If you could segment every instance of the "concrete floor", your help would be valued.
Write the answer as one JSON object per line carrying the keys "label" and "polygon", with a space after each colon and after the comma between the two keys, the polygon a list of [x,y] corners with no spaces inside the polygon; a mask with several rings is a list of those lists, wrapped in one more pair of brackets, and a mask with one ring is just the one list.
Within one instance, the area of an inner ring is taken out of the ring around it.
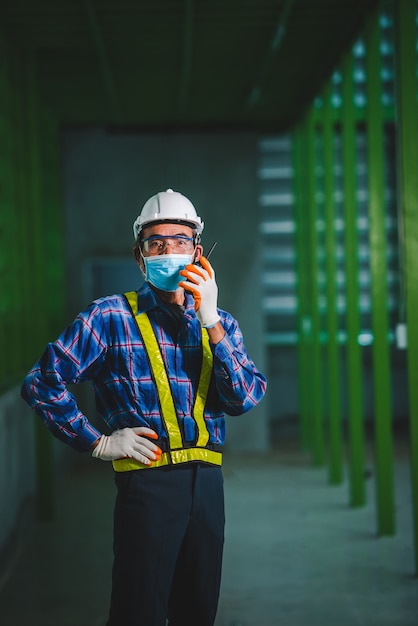
{"label": "concrete floor", "polygon": [[[376,538],[376,522],[373,475],[367,479],[368,504],[358,510],[348,507],[348,483],[335,487],[327,484],[327,469],[312,468],[307,457],[290,444],[265,456],[246,456],[227,455],[224,467],[227,515],[226,543],[221,597],[216,626],[395,626],[418,626],[418,579],[414,574],[411,498],[408,457],[403,446],[396,450],[396,502],[397,534],[393,537]],[[112,514],[114,490],[110,466],[98,461],[89,460],[76,468],[57,485],[56,519],[53,523],[37,524],[22,547],[20,557],[2,585],[0,593],[0,625],[8,626],[105,626],[110,588]]]}

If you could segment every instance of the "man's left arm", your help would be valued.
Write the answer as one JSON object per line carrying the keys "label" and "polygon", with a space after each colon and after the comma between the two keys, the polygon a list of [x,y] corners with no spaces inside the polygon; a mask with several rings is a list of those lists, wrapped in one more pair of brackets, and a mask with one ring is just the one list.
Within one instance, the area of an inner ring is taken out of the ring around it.
{"label": "man's left arm", "polygon": [[206,258],[201,256],[200,267],[194,264],[187,265],[180,273],[188,280],[178,283],[182,287],[193,294],[196,314],[202,327],[207,330],[214,355],[214,369],[215,381],[222,407],[225,412],[232,415],[242,414],[257,405],[264,395],[266,390],[266,379],[257,369],[254,363],[249,359],[244,346],[241,332],[236,321],[228,314],[221,313],[225,318],[221,320],[220,311],[217,307],[218,291],[214,270]]}
{"label": "man's left arm", "polygon": [[[242,334],[236,321],[229,314],[224,314],[224,319],[219,324],[220,328],[208,330],[214,357],[214,372],[215,382],[223,410],[229,415],[239,415],[255,407],[265,395],[267,384],[266,378],[258,369],[247,353],[243,341]],[[217,340],[222,335],[221,340]]]}

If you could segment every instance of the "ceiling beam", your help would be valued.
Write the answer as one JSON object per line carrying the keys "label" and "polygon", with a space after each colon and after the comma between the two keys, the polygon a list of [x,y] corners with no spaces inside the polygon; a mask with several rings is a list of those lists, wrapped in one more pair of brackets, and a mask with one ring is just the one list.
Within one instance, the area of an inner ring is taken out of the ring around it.
{"label": "ceiling beam", "polygon": [[274,35],[267,53],[260,68],[258,79],[255,83],[251,91],[245,106],[244,114],[249,112],[258,102],[261,98],[263,86],[267,77],[274,57],[277,53],[282,43],[286,33],[288,21],[294,0],[284,0],[283,7],[281,11]]}
{"label": "ceiling beam", "polygon": [[181,67],[177,107],[177,118],[181,121],[186,117],[190,88],[192,69],[193,32],[194,4],[194,0],[185,0],[184,5],[183,40],[182,44]]}
{"label": "ceiling beam", "polygon": [[109,60],[102,32],[99,25],[96,12],[94,8],[92,0],[84,0],[85,8],[91,32],[96,49],[103,81],[112,117],[110,121],[116,124],[123,124],[123,115],[119,96],[117,91],[113,73]]}

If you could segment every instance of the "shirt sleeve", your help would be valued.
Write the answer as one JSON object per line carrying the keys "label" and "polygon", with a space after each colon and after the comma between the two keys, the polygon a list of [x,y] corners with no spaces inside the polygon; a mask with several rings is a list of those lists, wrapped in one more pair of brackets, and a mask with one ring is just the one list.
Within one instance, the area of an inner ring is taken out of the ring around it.
{"label": "shirt sleeve", "polygon": [[230,415],[240,415],[255,407],[265,395],[267,384],[266,378],[257,368],[254,363],[249,357],[244,346],[242,334],[237,322],[229,314],[224,314],[221,318],[221,322],[226,332],[224,338],[218,343],[212,346],[214,357],[214,368],[215,382],[223,410]]}
{"label": "shirt sleeve", "polygon": [[80,410],[75,397],[68,389],[68,385],[82,382],[93,378],[101,366],[106,352],[106,343],[103,338],[101,309],[93,303],[85,312],[79,314],[72,324],[65,330],[55,342],[48,344],[42,356],[29,372],[24,380],[21,391],[22,397],[40,417],[52,434],[80,452],[88,451],[101,434]]}

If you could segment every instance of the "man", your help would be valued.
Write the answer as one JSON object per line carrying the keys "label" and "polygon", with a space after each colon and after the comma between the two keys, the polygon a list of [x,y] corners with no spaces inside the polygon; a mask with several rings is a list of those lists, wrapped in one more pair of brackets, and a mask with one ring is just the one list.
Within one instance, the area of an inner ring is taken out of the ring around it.
{"label": "man", "polygon": [[[213,269],[204,257],[200,239],[204,226],[193,205],[185,196],[170,189],[149,198],[134,224],[135,258],[145,277],[145,283],[139,290],[95,300],[47,349],[24,381],[22,394],[53,434],[80,452],[91,451],[94,457],[113,463],[117,492],[114,516],[114,556],[111,603],[108,626],[165,626],[167,619],[170,626],[212,626],[215,620],[219,594],[224,532],[224,505],[221,467],[225,428],[224,414],[239,415],[255,406],[265,394],[266,380],[246,354],[238,324],[229,313],[217,308],[218,291]],[[67,385],[93,380],[98,413],[107,425],[109,434],[100,433],[80,411]]]}

